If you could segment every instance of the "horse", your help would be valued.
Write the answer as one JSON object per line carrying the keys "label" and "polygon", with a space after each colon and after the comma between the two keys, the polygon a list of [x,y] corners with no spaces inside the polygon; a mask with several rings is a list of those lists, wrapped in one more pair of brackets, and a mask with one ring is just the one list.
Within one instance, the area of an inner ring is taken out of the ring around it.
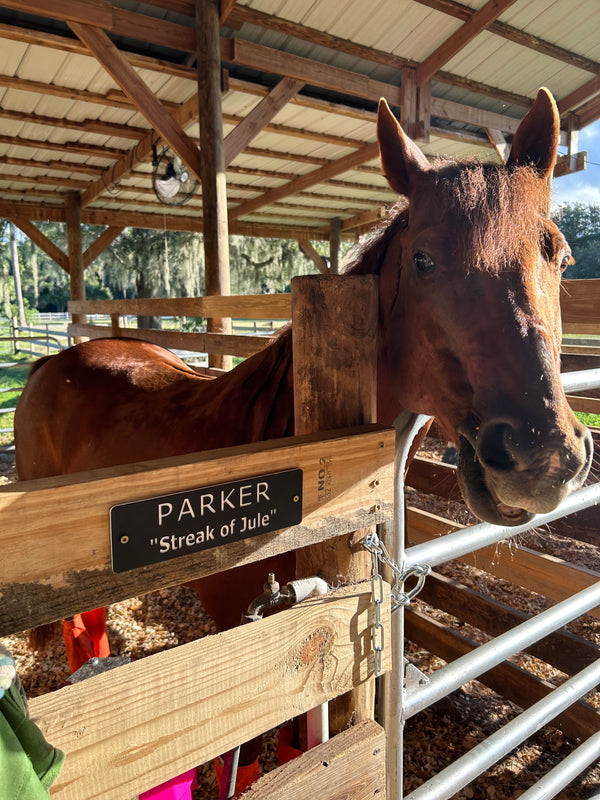
{"label": "horse", "polygon": [[[554,508],[587,478],[593,451],[591,435],[570,410],[560,380],[561,328],[559,298],[560,274],[572,259],[567,242],[548,216],[552,173],[556,159],[560,120],[551,92],[541,88],[514,136],[507,164],[443,160],[431,164],[415,143],[407,137],[384,100],[378,105],[377,132],[382,170],[391,188],[407,200],[396,205],[384,224],[351,259],[347,272],[379,275],[378,372],[377,420],[391,425],[402,409],[435,416],[445,438],[459,445],[458,481],[466,504],[480,519],[504,525],[518,525]],[[170,352],[143,341],[115,338],[91,340],[44,359],[33,368],[14,415],[18,478],[27,480],[287,436],[294,433],[291,329],[287,329],[263,350],[214,380],[201,376]],[[290,553],[193,582],[205,607],[221,630],[236,625],[252,587],[261,586],[267,572],[275,572],[282,583],[294,577],[294,553]]]}

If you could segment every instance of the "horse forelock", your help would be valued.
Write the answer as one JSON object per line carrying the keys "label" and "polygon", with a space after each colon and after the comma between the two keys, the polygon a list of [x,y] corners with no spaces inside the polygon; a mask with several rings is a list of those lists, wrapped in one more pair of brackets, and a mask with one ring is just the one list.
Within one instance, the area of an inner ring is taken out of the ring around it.
{"label": "horse forelock", "polygon": [[550,203],[550,184],[541,180],[533,168],[521,167],[510,169],[503,166],[468,162],[458,165],[445,162],[435,170],[435,202],[441,218],[446,220],[452,233],[455,252],[468,269],[497,273],[520,262],[527,250],[539,249],[543,233],[543,221]]}

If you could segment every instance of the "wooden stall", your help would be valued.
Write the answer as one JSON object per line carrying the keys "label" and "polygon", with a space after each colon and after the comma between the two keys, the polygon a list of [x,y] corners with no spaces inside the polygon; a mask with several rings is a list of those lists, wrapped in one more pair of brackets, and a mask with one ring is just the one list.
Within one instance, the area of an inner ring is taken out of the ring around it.
{"label": "wooden stall", "polygon": [[[306,433],[290,438],[74,475],[13,484],[0,491],[0,538],[3,554],[1,636],[88,609],[287,551],[328,543],[328,568],[336,576],[336,551],[341,553],[348,570],[347,537],[383,520],[391,515],[394,432],[375,423],[347,428],[364,404],[371,405],[375,387],[365,380],[361,389],[368,399],[354,399],[351,380],[342,375],[335,385],[340,409],[340,386],[346,385],[348,397],[344,429]],[[319,747],[319,756],[309,753],[268,778],[263,791],[259,782],[252,790],[254,797],[277,797],[282,785],[293,785],[299,797],[314,791],[315,782],[348,787],[345,796],[354,799],[385,793],[383,732],[373,719],[372,586],[358,566],[352,584],[249,625],[163,652],[32,700],[30,711],[50,741],[67,752],[66,764],[50,795],[67,800],[125,800],[319,705],[354,690],[356,701],[350,710],[357,725]],[[115,506],[230,481],[292,469],[302,471],[302,517],[298,524],[200,552],[114,572],[115,546],[111,547],[110,510]],[[332,292],[330,309],[317,308],[303,334],[305,352],[310,352],[310,338],[344,303]],[[356,281],[371,283],[369,314],[374,332],[376,316],[376,283],[368,275],[335,280],[356,295]],[[347,321],[344,335],[350,344],[355,334],[353,353],[371,356],[372,341],[365,344],[364,327],[354,331]],[[305,366],[295,368],[298,392],[307,380]],[[382,623],[389,632],[389,595],[385,592]],[[309,368],[312,390],[319,381],[319,363]],[[327,492],[320,489],[323,458],[327,464]],[[389,651],[383,654],[382,671],[391,669]],[[319,397],[324,405],[328,390],[325,385]],[[344,762],[351,757],[354,765],[350,772]],[[323,774],[323,763],[333,767]]]}

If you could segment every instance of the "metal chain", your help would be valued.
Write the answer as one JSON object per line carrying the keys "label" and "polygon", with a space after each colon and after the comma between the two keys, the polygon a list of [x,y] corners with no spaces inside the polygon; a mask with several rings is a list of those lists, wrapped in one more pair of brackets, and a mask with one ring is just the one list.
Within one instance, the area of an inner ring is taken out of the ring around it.
{"label": "metal chain", "polygon": [[[392,612],[403,606],[408,605],[417,596],[424,586],[425,578],[431,573],[431,567],[427,565],[413,565],[407,568],[403,569],[392,559],[384,544],[375,533],[370,533],[362,542],[364,548],[372,554],[373,560],[373,572],[372,585],[376,575],[381,582],[381,577],[379,573],[379,562],[386,564],[391,570],[394,577],[394,582],[391,589],[392,607]],[[417,581],[414,587],[407,592],[400,588],[409,577],[416,577]]]}
{"label": "metal chain", "polygon": [[372,573],[371,582],[372,600],[374,607],[374,619],[371,627],[372,641],[372,646],[375,663],[374,667],[375,677],[379,677],[382,673],[381,668],[381,655],[384,645],[384,629],[381,619],[381,607],[383,599],[383,580],[379,570],[379,560],[377,554],[371,549],[372,557]]}

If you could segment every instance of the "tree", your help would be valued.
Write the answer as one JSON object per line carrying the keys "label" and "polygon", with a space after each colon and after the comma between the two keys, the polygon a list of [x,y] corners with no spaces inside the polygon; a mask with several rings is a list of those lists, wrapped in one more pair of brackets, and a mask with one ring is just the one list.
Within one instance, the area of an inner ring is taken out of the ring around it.
{"label": "tree", "polygon": [[565,204],[553,215],[553,219],[558,226],[569,243],[576,263],[568,267],[565,273],[565,278],[593,278],[600,277],[600,205],[586,204],[577,202],[572,204]]}

